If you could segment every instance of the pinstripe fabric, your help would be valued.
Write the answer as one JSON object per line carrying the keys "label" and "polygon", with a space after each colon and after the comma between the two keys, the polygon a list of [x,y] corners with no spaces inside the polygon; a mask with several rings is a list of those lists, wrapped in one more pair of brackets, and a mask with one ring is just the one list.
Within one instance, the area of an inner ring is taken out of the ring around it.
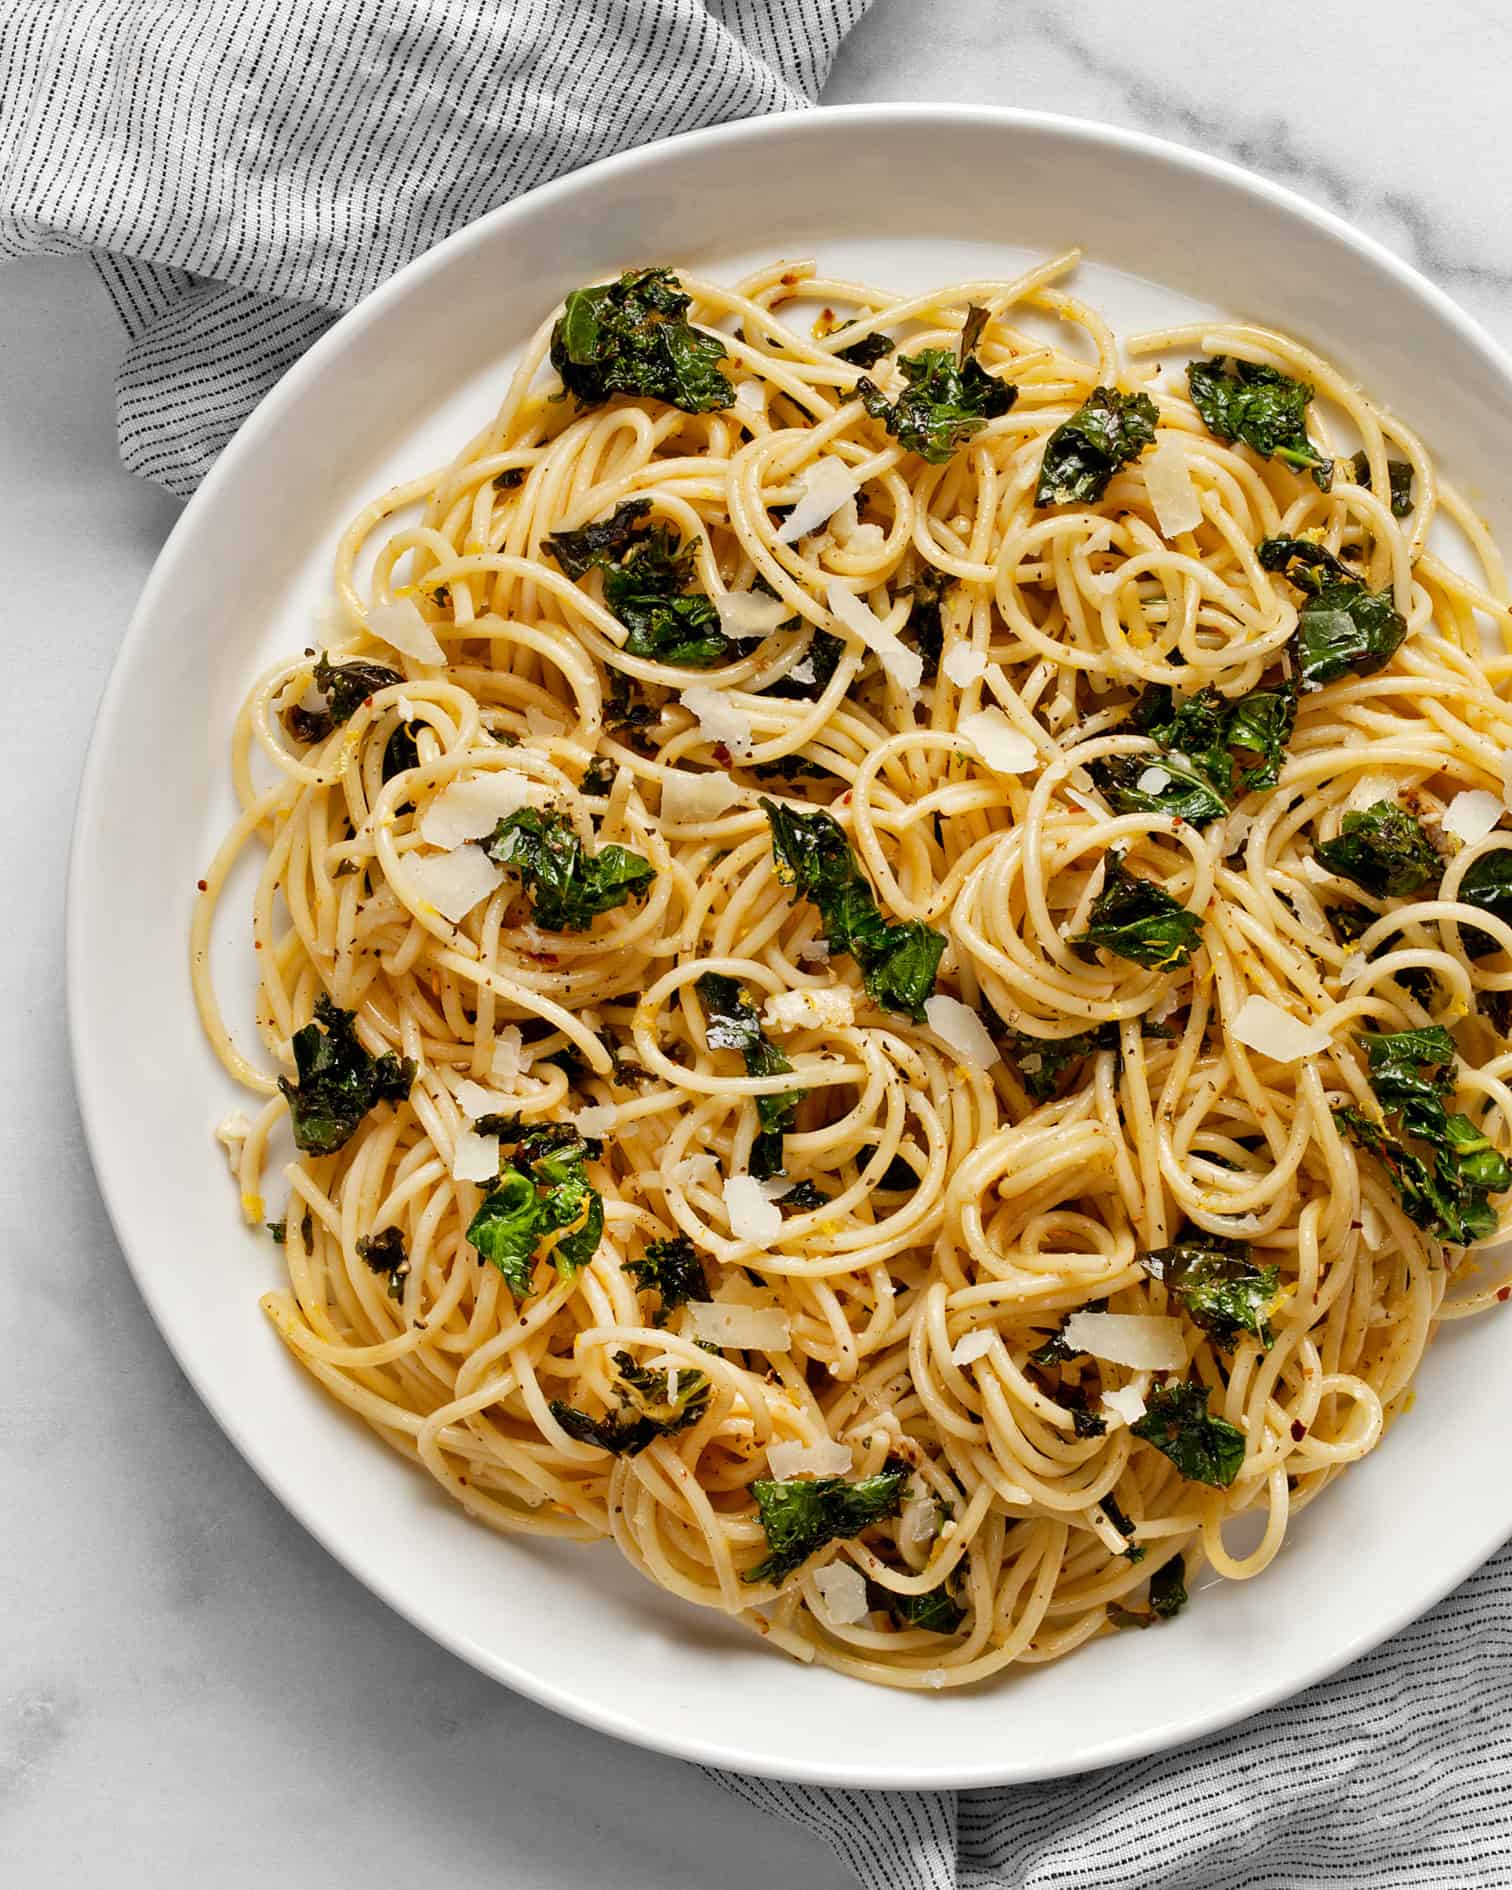
{"label": "pinstripe fabric", "polygon": [[539,183],[622,148],[710,123],[813,105],[840,42],[871,0],[215,0],[0,0],[0,255],[91,253],[130,336],[117,387],[122,456],[129,468],[186,497],[245,414],[330,322],[408,260],[481,213]]}
{"label": "pinstripe fabric", "polygon": [[1509,1546],[1425,1618],[1338,1676],[1228,1732],[1174,1752],[1050,1784],[960,1794],[830,1792],[717,1773],[709,1775],[752,1804],[782,1813],[828,1842],[869,1890],[1302,1890],[1469,1890],[1512,1885],[1512,1550]]}

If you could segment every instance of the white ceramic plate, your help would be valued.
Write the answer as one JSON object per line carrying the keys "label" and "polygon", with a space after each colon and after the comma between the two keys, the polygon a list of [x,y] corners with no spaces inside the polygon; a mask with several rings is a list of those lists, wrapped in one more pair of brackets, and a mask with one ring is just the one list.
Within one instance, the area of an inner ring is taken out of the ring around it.
{"label": "white ceramic plate", "polygon": [[[225,736],[250,678],[273,655],[306,643],[338,530],[369,495],[444,458],[494,407],[512,350],[567,288],[631,262],[665,261],[728,276],[759,257],[817,255],[826,269],[905,288],[1015,270],[1024,258],[1080,242],[1093,260],[1078,282],[1125,329],[1202,308],[1288,327],[1344,364],[1416,425],[1508,542],[1503,470],[1512,435],[1512,368],[1486,336],[1427,282],[1337,220],[1234,168],[1132,134],[1037,115],[930,107],[871,107],[747,123],[677,139],[590,167],[483,219],[411,265],[329,333],[272,393],[231,444],[167,543],[133,621],[102,705],[82,790],[71,869],[68,982],[76,1073],[90,1145],[119,1237],[157,1322],[206,1403],[271,1488],[356,1575],[438,1641],[524,1693],[604,1731],[717,1765],[840,1785],[950,1787],[1042,1778],[1127,1759],[1220,1727],[1324,1677],[1427,1608],[1512,1533],[1512,1497],[1500,1443],[1512,1430],[1505,1327],[1495,1317],[1447,1331],[1429,1355],[1415,1408],[1378,1451],[1300,1517],[1279,1560],[1253,1584],[1214,1587],[1169,1628],[1103,1639],[1067,1660],[966,1694],[895,1694],[791,1664],[730,1623],[673,1601],[632,1574],[612,1552],[502,1538],[465,1518],[293,1366],[256,1304],[279,1270],[272,1244],[243,1231],[212,1127],[233,1099],[198,1030],[185,976],[192,887],[232,814]],[[225,987],[251,990],[243,907],[230,900],[218,949]]]}

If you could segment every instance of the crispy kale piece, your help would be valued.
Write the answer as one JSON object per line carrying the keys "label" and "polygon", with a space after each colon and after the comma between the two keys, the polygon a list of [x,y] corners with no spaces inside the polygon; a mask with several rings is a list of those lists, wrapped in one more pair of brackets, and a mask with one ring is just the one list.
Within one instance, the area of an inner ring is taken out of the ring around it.
{"label": "crispy kale piece", "polygon": [[941,605],[945,595],[955,582],[955,578],[926,565],[912,581],[909,615],[900,638],[918,653],[922,662],[922,681],[936,680],[943,646],[944,631]]}
{"label": "crispy kale piece", "polygon": [[1140,1253],[1138,1259],[1147,1272],[1172,1290],[1194,1322],[1211,1333],[1219,1345],[1231,1348],[1242,1334],[1252,1334],[1267,1348],[1273,1341],[1269,1321],[1280,1299],[1280,1278],[1277,1266],[1256,1267],[1251,1261],[1249,1244],[1192,1228],[1173,1245]]}
{"label": "crispy kale piece", "polygon": [[334,665],[323,652],[316,664],[314,675],[315,686],[326,698],[325,707],[311,710],[295,704],[284,713],[285,725],[294,739],[307,744],[324,740],[336,726],[344,724],[368,698],[382,688],[401,683],[404,679],[400,672],[375,662],[360,659]]}
{"label": "crispy kale piece", "polygon": [[756,1480],[751,1486],[769,1546],[769,1554],[741,1577],[745,1583],[782,1582],[812,1554],[832,1541],[854,1538],[870,1526],[899,1514],[904,1486],[912,1473],[907,1465],[900,1464],[854,1482],[834,1475],[812,1479]]}
{"label": "crispy kale piece", "polygon": [[1328,551],[1308,540],[1282,537],[1264,540],[1257,550],[1262,568],[1282,573],[1290,583],[1308,594],[1289,648],[1301,689],[1314,690],[1347,674],[1368,675],[1384,668],[1406,637],[1407,625],[1395,606],[1391,588],[1373,592]]}
{"label": "crispy kale piece", "polygon": [[1320,454],[1307,435],[1306,411],[1316,392],[1309,383],[1286,376],[1271,366],[1218,356],[1188,364],[1188,380],[1191,397],[1210,432],[1220,439],[1245,442],[1263,457],[1280,459],[1297,471],[1309,471],[1320,490],[1327,492],[1332,484],[1333,462]]}
{"label": "crispy kale piece", "polygon": [[[1484,854],[1472,862],[1461,878],[1456,896],[1458,900],[1512,924],[1512,849],[1500,848]],[[1480,957],[1502,948],[1490,934],[1480,929],[1464,926],[1461,933],[1470,956]]]}
{"label": "crispy kale piece", "polygon": [[893,338],[879,331],[874,331],[861,337],[839,351],[836,358],[863,369],[870,368],[895,350],[897,344]]}
{"label": "crispy kale piece", "polygon": [[656,874],[646,858],[616,845],[605,846],[589,857],[572,822],[562,813],[525,808],[500,820],[492,835],[482,843],[484,852],[497,864],[518,873],[529,894],[533,917],[542,928],[561,931],[586,931],[596,917],[631,900],[643,897]]}
{"label": "crispy kale piece", "polygon": [[595,1256],[605,1225],[602,1197],[589,1183],[583,1163],[599,1151],[570,1124],[541,1124],[522,1130],[516,1118],[483,1118],[478,1128],[515,1144],[514,1159],[503,1165],[496,1183],[475,1214],[465,1235],[482,1256],[498,1268],[517,1301],[531,1294],[533,1261],[544,1251],[540,1243],[556,1235],[548,1254],[558,1273],[567,1278]]}
{"label": "crispy kale piece", "polygon": [[1040,1038],[1016,1031],[1007,1031],[1002,1034],[1006,1052],[1030,1097],[1040,1103],[1056,1099],[1067,1086],[1065,1077],[1088,1057],[1103,1049],[1118,1049],[1118,1025],[1099,1025],[1096,1030],[1054,1039]]}
{"label": "crispy kale piece", "polygon": [[[1456,1052],[1451,1036],[1440,1026],[1397,1033],[1364,1035],[1371,1087],[1383,1111],[1383,1121],[1373,1120],[1351,1106],[1334,1110],[1334,1119],[1344,1133],[1383,1162],[1408,1218],[1440,1239],[1462,1246],[1496,1233],[1499,1218],[1488,1197],[1512,1187],[1512,1166],[1468,1116],[1448,1113],[1443,1101],[1455,1088]],[[1422,1144],[1429,1153],[1420,1155],[1411,1144]]]}
{"label": "crispy kale piece", "polygon": [[616,395],[658,399],[691,414],[730,407],[734,388],[719,368],[727,350],[719,337],[694,329],[684,316],[691,302],[674,273],[664,267],[625,271],[617,281],[572,291],[552,332],[550,362],[581,407],[599,405]]}
{"label": "crispy kale piece", "polygon": [[760,803],[771,828],[773,851],[779,878],[818,906],[831,952],[849,952],[861,967],[866,991],[878,1004],[922,1021],[925,1002],[932,993],[946,938],[920,921],[888,922],[883,919],[874,895],[838,823],[823,809],[807,813],[764,799]]}
{"label": "crispy kale piece", "polygon": [[1140,755],[1107,758],[1092,765],[1098,784],[1118,811],[1156,811],[1199,825],[1221,816],[1234,802],[1248,793],[1274,788],[1280,776],[1298,707],[1294,685],[1255,690],[1231,700],[1209,686],[1189,697],[1177,698],[1166,684],[1147,686],[1131,708],[1130,724],[1159,745],[1167,783],[1154,789],[1138,786],[1150,763]]}
{"label": "crispy kale piece", "polygon": [[408,1096],[416,1073],[414,1061],[386,1053],[374,1058],[356,1037],[354,1012],[340,1010],[323,991],[315,1001],[313,1021],[292,1035],[297,1081],[280,1076],[278,1086],[288,1101],[295,1146],[308,1154],[332,1154],[349,1140],[371,1108],[383,1100],[402,1100]]}
{"label": "crispy kale piece", "polygon": [[712,1392],[705,1372],[679,1367],[674,1388],[668,1370],[639,1367],[630,1353],[621,1350],[614,1355],[617,1378],[618,1411],[595,1418],[559,1400],[549,1402],[552,1414],[568,1435],[617,1455],[636,1456],[657,1439],[689,1428],[706,1414]]}
{"label": "crispy kale piece", "polygon": [[663,1324],[671,1311],[690,1301],[709,1302],[711,1296],[703,1266],[691,1241],[684,1235],[648,1242],[641,1257],[623,1262],[623,1270],[632,1276],[642,1290],[654,1290],[661,1301],[652,1323]]}
{"label": "crispy kale piece", "polygon": [[1173,1619],[1187,1604],[1189,1598],[1185,1584],[1185,1568],[1183,1556],[1176,1555],[1150,1577],[1149,1592],[1150,1607],[1158,1619]]}
{"label": "crispy kale piece", "polygon": [[1202,937],[1202,918],[1186,909],[1160,887],[1125,870],[1121,853],[1109,853],[1105,883],[1092,905],[1086,932],[1070,942],[1091,961],[1098,946],[1151,970],[1169,970],[1185,964]]}
{"label": "crispy kale piece", "polygon": [[668,525],[645,523],[651,501],[637,498],[622,503],[608,519],[545,539],[544,546],[570,578],[579,579],[595,566],[602,571],[604,604],[629,631],[624,648],[630,655],[672,666],[706,668],[731,660],[744,647],[723,635],[716,605],[705,593],[687,589],[693,579],[696,540],[681,541]]}
{"label": "crispy kale piece", "polygon": [[1318,860],[1332,872],[1349,879],[1377,898],[1402,897],[1438,880],[1443,864],[1418,819],[1394,802],[1384,800],[1344,815],[1339,836],[1333,840],[1315,842],[1314,850]]}
{"label": "crispy kale piece", "polygon": [[1226,1420],[1209,1414],[1207,1389],[1191,1381],[1180,1381],[1154,1390],[1148,1399],[1145,1414],[1130,1427],[1134,1435],[1151,1444],[1168,1457],[1184,1478],[1220,1487],[1231,1485],[1244,1464],[1246,1445],[1244,1433]]}
{"label": "crispy kale piece", "polygon": [[[762,1031],[757,1012],[737,979],[713,972],[700,975],[695,987],[705,1012],[707,1040],[711,1048],[741,1051],[748,1076],[759,1077],[786,1074],[794,1067],[781,1050]],[[783,1137],[794,1125],[797,1108],[809,1091],[797,1088],[755,1098],[761,1132],[751,1152],[750,1172],[759,1179],[767,1179],[784,1172]]]}
{"label": "crispy kale piece", "polygon": [[[1390,458],[1387,463],[1389,487],[1389,504],[1392,515],[1399,519],[1409,515],[1413,508],[1413,469],[1410,462]],[[1351,463],[1351,476],[1354,483],[1369,489],[1371,484],[1368,454],[1362,450],[1355,454]]]}
{"label": "crispy kale piece", "polygon": [[868,1600],[872,1608],[887,1612],[900,1627],[922,1629],[944,1635],[957,1633],[968,1611],[957,1602],[947,1581],[922,1594],[899,1594],[878,1583],[868,1583]]}
{"label": "crispy kale piece", "polygon": [[1017,397],[1018,388],[986,371],[973,351],[986,317],[985,312],[972,307],[963,326],[959,355],[943,348],[926,349],[916,355],[897,358],[907,385],[893,403],[866,377],[857,386],[867,412],[904,446],[934,464],[943,464],[987,422],[1009,412]]}
{"label": "crispy kale piece", "polygon": [[1115,474],[1154,442],[1159,411],[1147,393],[1130,394],[1100,384],[1077,411],[1051,433],[1043,454],[1035,501],[1038,506],[1098,502]]}
{"label": "crispy kale piece", "polygon": [[372,1236],[359,1237],[356,1243],[357,1254],[374,1273],[386,1276],[388,1296],[395,1301],[403,1300],[405,1281],[410,1271],[410,1262],[400,1230],[395,1226],[388,1226]]}

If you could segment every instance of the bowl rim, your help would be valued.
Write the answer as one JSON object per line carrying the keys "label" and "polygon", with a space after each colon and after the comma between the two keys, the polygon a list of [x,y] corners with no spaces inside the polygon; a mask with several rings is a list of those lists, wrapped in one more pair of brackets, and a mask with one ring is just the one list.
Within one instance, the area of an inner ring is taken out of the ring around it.
{"label": "bowl rim", "polygon": [[744,119],[657,139],[602,158],[496,206],[412,259],[328,328],[268,392],[233,435],[167,535],[132,613],[95,712],[75,806],[66,876],[65,993],[70,1061],[85,1137],[112,1231],[156,1327],[202,1403],[246,1463],[308,1533],[370,1592],[440,1646],[513,1691],[591,1729],[656,1752],[729,1771],[822,1786],[891,1789],[964,1789],[1066,1777],[1181,1747],[1238,1723],[1325,1680],[1417,1620],[1481,1566],[1504,1540],[1498,1525],[1463,1562],[1312,1664],[1308,1679],[1281,1678],[1184,1720],[1176,1732],[1143,1731],[1090,1742],[1074,1762],[1041,1767],[995,1762],[940,1768],[911,1761],[881,1775],[873,1764],[811,1763],[664,1729],[521,1668],[418,1603],[374,1564],[350,1552],[322,1515],[288,1485],[276,1452],[201,1372],[178,1341],[169,1301],[117,1213],[102,1096],[94,1089],[82,1021],[89,970],[83,910],[92,812],[109,792],[104,738],[149,641],[149,626],[173,580],[179,550],[237,472],[238,461],[280,427],[333,355],[462,252],[488,243],[543,207],[660,164],[670,152],[779,144],[797,128],[878,131],[926,126],[1030,132],[1152,160],[1228,186],[1305,222],[1390,276],[1512,387],[1512,357],[1479,322],[1417,268],[1337,214],[1246,167],[1148,133],[1065,114],[1012,107],[920,102],[846,104]]}

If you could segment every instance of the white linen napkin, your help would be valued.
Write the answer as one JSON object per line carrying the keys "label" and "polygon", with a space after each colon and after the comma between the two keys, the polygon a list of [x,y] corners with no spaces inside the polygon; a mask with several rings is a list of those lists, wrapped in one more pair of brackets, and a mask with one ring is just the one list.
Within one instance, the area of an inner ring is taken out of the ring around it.
{"label": "white linen napkin", "polygon": [[0,255],[90,253],[131,338],[116,383],[121,456],[129,469],[187,498],[245,415],[330,322],[408,260],[493,206],[596,158],[690,128],[815,104],[837,48],[871,0],[213,0],[11,0],[0,8]]}

